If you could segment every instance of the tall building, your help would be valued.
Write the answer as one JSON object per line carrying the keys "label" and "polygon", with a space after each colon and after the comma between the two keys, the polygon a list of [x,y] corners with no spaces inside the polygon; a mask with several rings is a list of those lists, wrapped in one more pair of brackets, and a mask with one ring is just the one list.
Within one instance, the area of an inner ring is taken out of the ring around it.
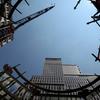
{"label": "tall building", "polygon": [[[85,75],[81,75],[81,73],[79,67],[77,65],[72,65],[72,64],[62,64],[61,58],[45,58],[45,61],[44,61],[43,75],[37,75],[35,76],[33,75],[31,82],[32,81],[32,83],[34,83],[34,84],[38,84],[39,86],[42,86],[43,88],[49,89],[49,90],[54,90],[54,91],[62,91],[62,92],[59,93],[52,93],[52,92],[47,93],[49,92],[41,91],[42,92],[42,95],[41,96],[34,96],[33,100],[85,100],[85,99],[87,100],[87,99],[90,100],[91,100],[90,97],[87,96],[87,98],[81,95],[79,96],[79,91],[77,92],[77,91],[76,92],[67,92],[67,93],[63,91],[66,91],[66,90],[74,90],[74,89],[80,88],[81,86],[85,86],[86,84],[89,84],[89,82],[93,81],[97,77],[95,75],[93,76],[93,75],[92,76],[91,75],[89,76],[89,75],[85,76]],[[92,97],[93,100],[96,100],[98,97],[95,97],[95,98]],[[90,86],[89,88],[91,88]],[[63,94],[62,92],[64,92]],[[84,95],[85,93],[83,95]],[[54,94],[56,94],[54,95]],[[97,98],[95,99],[95,98]],[[81,92],[81,91],[80,91]],[[87,92],[87,91],[86,91]],[[88,99],[89,98],[89,99]]]}
{"label": "tall building", "polygon": [[6,44],[7,43],[8,43],[13,40],[14,26],[13,28],[12,22],[12,18],[8,18],[9,14],[11,10],[11,1],[10,0],[7,2],[4,0],[0,0],[0,46],[2,46]]}
{"label": "tall building", "polygon": [[73,76],[73,74],[77,75],[81,75],[79,74],[81,73],[78,66],[77,65],[67,64],[62,64],[61,58],[45,58],[44,66],[43,73],[44,76],[54,76],[61,77],[62,75],[62,77],[66,74],[72,74]]}
{"label": "tall building", "polygon": [[1,72],[0,75],[4,74],[2,79],[0,81],[0,97],[2,97],[4,98],[0,100],[11,100],[12,97],[13,99],[14,100],[100,100],[100,75],[82,75],[80,71],[78,66],[70,64],[62,64],[61,58],[46,58],[44,62],[43,74],[41,75],[33,75],[31,79],[29,81],[23,74],[25,73],[21,73],[19,69],[15,67],[11,68],[8,64],[5,64],[4,69],[7,75],[5,76],[4,72]]}
{"label": "tall building", "polygon": [[[31,80],[30,81],[34,84],[38,86],[37,88],[34,88],[34,92],[37,91],[39,92],[37,93],[33,96],[31,97],[30,95],[32,94],[27,94],[24,96],[24,100],[98,100],[100,99],[99,92],[97,95],[96,92],[89,92],[91,91],[95,88],[98,83],[100,83],[100,82],[96,83],[97,84],[93,86],[92,87],[90,83],[94,81],[97,77],[96,75],[82,75],[78,66],[70,64],[62,64],[61,58],[45,58],[44,64],[43,73],[42,75],[33,75]],[[18,92],[19,95],[18,96],[20,97],[24,95],[25,94],[25,90]],[[28,99],[25,99],[26,98]]]}
{"label": "tall building", "polygon": [[62,77],[63,76],[63,72],[62,65],[61,58],[46,58],[44,64],[43,75],[46,76],[53,76]]}

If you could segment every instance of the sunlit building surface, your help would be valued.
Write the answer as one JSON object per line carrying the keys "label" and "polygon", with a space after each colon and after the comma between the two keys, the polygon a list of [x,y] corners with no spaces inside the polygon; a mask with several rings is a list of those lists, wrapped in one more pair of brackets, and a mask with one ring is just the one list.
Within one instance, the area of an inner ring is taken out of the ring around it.
{"label": "sunlit building surface", "polygon": [[[71,90],[69,89],[73,90],[71,89],[81,88],[81,86],[85,86],[85,85],[90,83],[88,82],[92,82],[97,76],[93,75],[81,75],[81,74],[79,69],[80,68],[75,65],[66,64],[62,64],[61,59],[62,58],[46,58],[44,64],[43,75],[33,75],[33,78],[32,76],[31,82],[41,87],[45,88],[49,90],[62,91]],[[89,96],[89,94],[86,98],[85,93],[89,91],[88,90],[84,90],[84,94],[81,93],[81,90],[80,92],[76,92],[66,93],[67,92],[58,93],[48,92],[40,90],[41,94],[40,92],[37,96],[34,96],[32,100],[86,100],[84,99],[89,100],[96,100],[100,97],[96,95],[95,97],[94,94]],[[25,92],[24,90],[19,93],[19,96],[23,96]],[[90,90],[93,90],[93,87],[89,87]],[[31,97],[26,96],[27,100]],[[27,93],[26,95],[28,95]],[[39,95],[40,94],[42,95]],[[79,95],[80,94],[82,95]]]}
{"label": "sunlit building surface", "polygon": [[11,8],[11,1],[9,0],[6,4],[4,1],[6,0],[0,0],[0,46],[2,46],[6,44],[7,43],[8,43],[13,40],[13,33],[14,31],[12,23],[12,18],[8,18]]}
{"label": "sunlit building surface", "polygon": [[[100,75],[82,75],[79,69],[80,68],[75,65],[69,64],[62,64],[61,58],[45,58],[43,71],[42,75],[33,75],[31,79],[29,81],[23,74],[26,72],[21,73],[21,70],[15,66],[13,67],[11,67],[7,64],[4,65],[4,72],[3,70],[0,74],[0,97],[3,97],[0,100],[100,100]],[[18,64],[17,66],[19,66]]]}

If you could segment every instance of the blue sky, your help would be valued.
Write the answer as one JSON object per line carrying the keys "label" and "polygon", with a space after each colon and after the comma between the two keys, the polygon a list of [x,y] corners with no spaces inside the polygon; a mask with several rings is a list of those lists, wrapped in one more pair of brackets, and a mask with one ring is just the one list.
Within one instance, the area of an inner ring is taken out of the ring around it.
{"label": "blue sky", "polygon": [[45,14],[30,22],[25,25],[17,30],[14,35],[14,41],[8,44],[1,48],[0,49],[0,69],[2,69],[2,66],[6,63],[10,64],[11,65],[21,64],[20,69],[22,69],[27,72],[28,75],[30,76],[34,74],[40,74],[42,73],[43,65],[45,57],[61,57],[64,64],[75,64],[79,66],[82,73],[93,74],[95,73],[100,74],[100,64],[99,62],[95,62],[93,56],[92,58],[91,53],[93,53],[97,54],[98,50],[98,47],[100,43],[100,36],[99,27],[94,23],[90,25],[86,25],[87,22],[93,19],[89,18],[96,12],[96,10],[92,4],[87,0],[82,0],[80,4],[76,10],[73,9],[75,5],[77,2],[77,0],[28,0],[30,4],[30,7],[27,6],[24,1],[19,5],[18,9],[22,11],[23,14],[21,15],[16,12],[14,14],[12,19],[17,20],[35,12],[43,9],[54,4],[55,4],[55,8],[54,8]]}

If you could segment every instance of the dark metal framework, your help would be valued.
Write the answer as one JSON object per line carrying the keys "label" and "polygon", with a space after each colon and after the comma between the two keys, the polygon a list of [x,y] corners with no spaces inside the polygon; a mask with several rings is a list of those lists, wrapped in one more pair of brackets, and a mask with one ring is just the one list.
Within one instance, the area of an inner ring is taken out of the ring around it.
{"label": "dark metal framework", "polygon": [[[96,22],[96,23],[100,28],[100,25],[98,21],[100,20],[100,0],[90,0],[88,1],[92,1],[91,2],[95,7],[97,10],[97,12],[92,16],[91,17],[93,20],[89,22],[86,23],[89,24]],[[81,0],[78,0],[76,5],[75,5],[74,9],[76,9],[79,4],[80,4]]]}
{"label": "dark metal framework", "polygon": [[[60,89],[62,86],[63,88],[63,84],[49,84],[43,83],[45,84],[38,83],[37,85],[35,82],[35,84],[30,81],[32,80],[29,80],[24,76],[25,72],[21,73],[20,72],[17,67],[18,65],[19,67],[19,64],[13,67],[11,67],[7,65],[6,66],[2,72],[0,72],[0,98],[2,97],[3,99],[1,100],[9,100],[12,98],[14,100],[25,100],[24,98],[25,94],[29,93],[29,99],[26,100],[30,100],[33,98],[37,96],[41,98],[44,98],[45,96],[45,99],[46,100],[46,98],[51,97],[58,98],[57,100],[59,100],[59,98],[66,98],[68,97],[72,98],[76,98],[76,100],[80,98],[82,98],[82,100],[99,100],[100,98],[100,75],[96,75],[96,78],[92,81],[86,80],[89,82],[85,85],[80,84],[82,83],[78,83],[79,87],[77,88],[73,88],[69,87],[69,89],[61,90]],[[57,86],[60,88],[57,90],[56,90],[49,88],[53,85],[53,86]],[[21,97],[19,95],[23,89],[24,91],[24,92]],[[86,77],[89,75],[82,75]],[[40,100],[44,100],[44,99],[37,99]],[[45,85],[47,87],[42,87]],[[10,99],[6,99],[9,97]]]}
{"label": "dark metal framework", "polygon": [[[11,0],[3,0],[5,1],[1,3],[0,10],[1,11],[0,14],[0,16],[4,18],[5,20],[9,20],[9,23],[4,25],[1,25],[0,28],[0,45],[2,48],[3,44],[4,43],[8,43],[10,39],[11,42],[13,39],[13,35],[17,28],[18,29],[19,28],[30,21],[36,18],[52,9],[54,6],[55,5],[46,8],[37,12],[26,17],[17,21],[13,21],[12,19],[12,15],[13,15],[15,10],[16,10],[21,14],[22,14],[17,8],[18,6],[23,0],[17,0],[17,2],[13,5],[11,4]],[[10,9],[11,9],[8,15],[8,17],[4,16],[5,15],[1,13],[2,12],[5,12],[5,6],[6,4],[9,5]],[[29,7],[29,2],[28,4],[27,0],[24,0],[26,2]]]}

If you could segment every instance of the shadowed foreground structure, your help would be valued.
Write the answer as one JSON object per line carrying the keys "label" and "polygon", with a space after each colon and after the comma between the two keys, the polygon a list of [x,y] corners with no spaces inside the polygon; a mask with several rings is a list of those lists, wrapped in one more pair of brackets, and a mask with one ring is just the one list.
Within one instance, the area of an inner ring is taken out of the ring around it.
{"label": "shadowed foreground structure", "polygon": [[[55,7],[55,5],[51,6],[37,12],[27,16],[19,20],[15,21],[11,20],[13,19],[12,16],[15,10],[16,10],[20,13],[18,9],[17,10],[17,6],[24,0],[18,0],[12,7],[12,3],[11,0],[6,0],[6,1],[4,0],[0,2],[0,47],[1,47],[6,44],[12,41],[13,41],[13,36],[15,31],[22,26],[36,18],[42,15],[43,14],[44,14],[50,10]],[[24,1],[29,5],[27,1],[27,0]]]}
{"label": "shadowed foreground structure", "polygon": [[79,68],[75,65],[66,64],[62,64],[61,59],[59,58],[46,58],[45,60],[43,72],[43,75],[33,75],[31,79],[29,81],[26,77],[25,79],[25,72],[20,72],[19,69],[19,64],[13,67],[11,67],[7,64],[4,65],[3,69],[4,69],[0,74],[0,98],[3,98],[0,100],[99,100],[100,98],[100,75],[82,75],[79,70]]}

